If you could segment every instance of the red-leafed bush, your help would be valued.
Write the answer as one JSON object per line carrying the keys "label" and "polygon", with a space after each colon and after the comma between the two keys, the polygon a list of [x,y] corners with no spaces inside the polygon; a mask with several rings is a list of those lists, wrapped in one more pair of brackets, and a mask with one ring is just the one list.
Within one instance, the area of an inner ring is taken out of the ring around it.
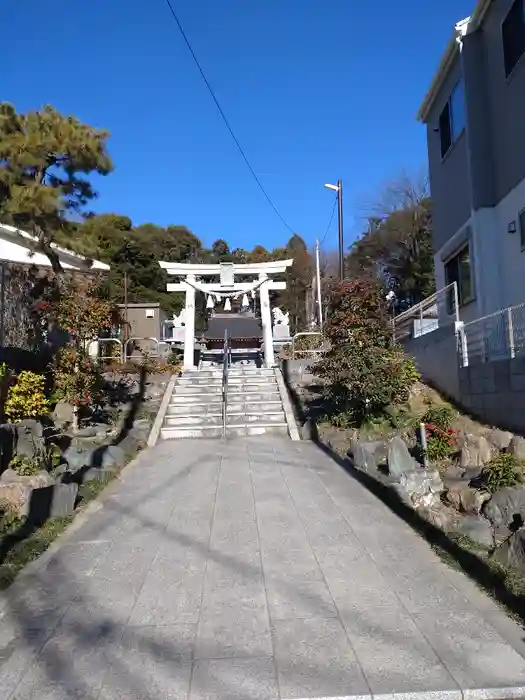
{"label": "red-leafed bush", "polygon": [[343,283],[334,289],[329,305],[324,333],[331,347],[315,365],[314,371],[325,383],[325,402],[330,419],[336,424],[341,425],[360,422],[368,416],[379,413],[391,404],[404,403],[408,398],[409,390],[419,376],[412,361],[405,356],[401,348],[392,344],[392,333],[385,306],[384,297],[380,285],[364,280]]}

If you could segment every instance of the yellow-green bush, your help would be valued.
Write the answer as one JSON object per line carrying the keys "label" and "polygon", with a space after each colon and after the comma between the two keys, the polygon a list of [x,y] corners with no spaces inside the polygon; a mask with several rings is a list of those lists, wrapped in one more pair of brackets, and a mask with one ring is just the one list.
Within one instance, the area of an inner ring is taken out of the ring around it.
{"label": "yellow-green bush", "polygon": [[6,416],[10,421],[14,422],[30,418],[37,418],[42,416],[49,412],[50,406],[45,393],[45,380],[44,376],[28,371],[22,371],[18,376],[16,383],[9,388],[4,408],[4,412]]}

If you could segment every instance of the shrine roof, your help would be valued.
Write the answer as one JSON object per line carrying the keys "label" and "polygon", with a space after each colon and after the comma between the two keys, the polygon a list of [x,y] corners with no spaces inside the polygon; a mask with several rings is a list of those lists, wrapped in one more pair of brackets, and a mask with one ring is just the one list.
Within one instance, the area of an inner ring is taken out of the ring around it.
{"label": "shrine roof", "polygon": [[211,317],[208,323],[208,328],[204,333],[204,338],[216,340],[224,339],[225,331],[228,330],[228,334],[232,339],[249,338],[262,338],[262,330],[260,320],[253,316],[247,316],[240,314],[224,314]]}

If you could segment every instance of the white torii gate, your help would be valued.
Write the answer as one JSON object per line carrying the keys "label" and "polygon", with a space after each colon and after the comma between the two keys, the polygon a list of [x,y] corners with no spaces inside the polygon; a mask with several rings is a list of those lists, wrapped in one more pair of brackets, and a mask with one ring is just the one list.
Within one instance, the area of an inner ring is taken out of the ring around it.
{"label": "white torii gate", "polygon": [[[273,346],[272,321],[269,298],[269,290],[282,290],[286,288],[286,282],[269,279],[271,275],[282,273],[293,264],[293,259],[263,263],[241,264],[230,263],[210,264],[188,264],[159,261],[160,267],[166,270],[167,274],[183,278],[180,282],[167,284],[167,291],[179,292],[184,291],[186,296],[185,303],[184,370],[194,369],[195,317],[195,294],[198,290],[210,296],[235,297],[248,292],[259,293],[263,333],[264,355],[265,367],[271,367],[275,365]],[[235,274],[245,276],[254,276],[254,281],[246,283],[235,282]],[[220,282],[200,282],[201,278],[220,276]]]}

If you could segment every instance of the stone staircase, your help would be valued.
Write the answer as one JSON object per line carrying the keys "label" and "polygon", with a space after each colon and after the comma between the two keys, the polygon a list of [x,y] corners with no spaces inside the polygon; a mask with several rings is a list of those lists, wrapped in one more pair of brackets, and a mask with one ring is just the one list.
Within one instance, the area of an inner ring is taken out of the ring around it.
{"label": "stone staircase", "polygon": [[[239,436],[260,435],[267,432],[288,435],[289,432],[275,370],[238,365],[230,368],[228,375],[227,410],[227,437]],[[222,369],[207,368],[196,371],[184,372],[175,384],[160,433],[161,439],[210,437],[222,437],[223,431],[222,404]]]}

